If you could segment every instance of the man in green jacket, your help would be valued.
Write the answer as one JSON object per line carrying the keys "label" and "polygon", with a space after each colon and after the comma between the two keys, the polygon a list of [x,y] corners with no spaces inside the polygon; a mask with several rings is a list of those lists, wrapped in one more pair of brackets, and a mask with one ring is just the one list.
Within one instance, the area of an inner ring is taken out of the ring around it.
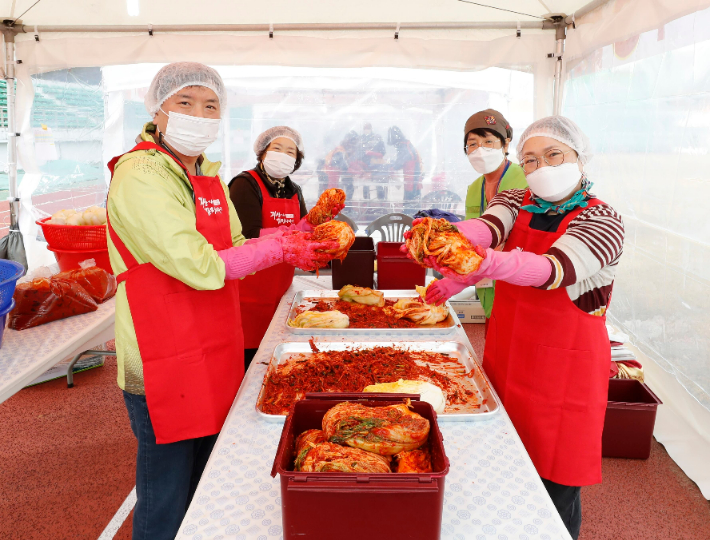
{"label": "man in green jacket", "polygon": [[[513,136],[513,130],[501,113],[492,109],[487,109],[474,114],[466,121],[464,131],[464,149],[473,168],[481,175],[467,189],[465,220],[479,218],[492,199],[499,193],[506,190],[528,188],[524,172],[520,166],[509,161],[507,157],[509,145]],[[483,280],[476,284],[476,291],[486,315],[487,322],[491,315],[493,305],[495,281]]]}

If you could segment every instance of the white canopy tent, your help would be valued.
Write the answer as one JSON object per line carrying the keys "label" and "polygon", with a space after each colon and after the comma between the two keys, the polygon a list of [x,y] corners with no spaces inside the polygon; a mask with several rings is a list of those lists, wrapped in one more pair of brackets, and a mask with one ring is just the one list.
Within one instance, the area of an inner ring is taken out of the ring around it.
{"label": "white canopy tent", "polygon": [[[469,73],[495,67],[532,74],[534,83],[532,112],[535,119],[559,111],[578,121],[601,151],[589,168],[598,195],[619,209],[627,223],[627,242],[610,314],[651,357],[646,367],[650,384],[665,402],[659,413],[656,436],[688,474],[710,498],[710,471],[702,458],[710,453],[710,342],[701,329],[710,327],[710,227],[697,218],[691,230],[664,213],[664,196],[682,199],[679,185],[698,191],[687,212],[678,215],[706,215],[704,195],[710,195],[707,161],[709,139],[686,141],[698,126],[710,130],[709,99],[710,36],[704,34],[710,0],[511,0],[474,2],[466,0],[405,0],[345,2],[319,0],[303,3],[275,0],[267,4],[218,0],[154,2],[144,0],[106,1],[3,0],[0,4],[5,21],[5,78],[8,83],[8,165],[13,206],[17,206],[15,141],[26,178],[39,177],[30,115],[35,97],[34,75],[75,68],[121,66],[191,60],[218,66],[282,66],[286,68],[400,68],[428,71],[435,80],[437,71]],[[657,116],[657,138],[677,138],[668,152],[648,144],[623,153],[617,148],[639,135],[628,127],[636,121],[628,112],[638,101],[627,88],[643,84],[664,99],[681,96],[687,104],[681,117],[664,117],[664,101],[638,112],[650,123]],[[652,306],[643,303],[651,290],[659,287],[658,278],[643,271],[649,266],[641,254],[663,253],[653,261],[673,266],[675,257],[684,259],[669,276],[669,293]],[[664,57],[682,53],[696,75],[688,80],[672,74],[673,90],[662,90],[669,72]],[[647,191],[646,178],[657,178],[654,170],[637,171],[639,162],[651,162],[667,176],[672,193]],[[36,233],[30,211],[32,181],[23,180],[23,231],[28,238]],[[699,156],[695,166],[684,166],[685,155]],[[662,168],[669,158],[677,165],[672,171]],[[17,103],[13,103],[13,79],[17,79]],[[615,116],[607,114],[607,103],[614,103]],[[636,189],[622,189],[632,178]],[[664,47],[642,44],[653,39]],[[634,83],[634,73],[645,77]]]}

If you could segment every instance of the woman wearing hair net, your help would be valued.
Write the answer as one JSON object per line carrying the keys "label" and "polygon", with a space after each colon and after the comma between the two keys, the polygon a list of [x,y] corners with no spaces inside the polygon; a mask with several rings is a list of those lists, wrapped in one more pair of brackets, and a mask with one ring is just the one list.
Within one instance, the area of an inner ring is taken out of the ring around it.
{"label": "woman wearing hair net", "polygon": [[219,432],[243,378],[243,346],[239,300],[239,278],[284,261],[309,270],[331,258],[318,250],[337,247],[331,243],[312,243],[297,235],[263,238],[257,243],[246,241],[225,187],[217,175],[220,164],[208,161],[203,152],[218,136],[222,106],[226,106],[226,91],[218,73],[204,64],[183,62],[165,66],[155,75],[144,101],[153,120],[145,125],[135,148],[109,162],[112,178],[107,204],[110,260],[119,282],[116,305],[116,345],[118,361],[118,383],[122,390],[132,429],[138,441],[136,476],[137,501],[133,520],[133,539],[174,539]]}
{"label": "woman wearing hair net", "polygon": [[[290,179],[289,175],[298,170],[304,158],[302,138],[296,130],[286,126],[278,126],[268,129],[258,136],[254,144],[257,164],[253,169],[239,173],[229,184],[230,196],[239,217],[246,238],[258,238],[291,230],[311,231],[314,227],[305,219],[307,211],[301,188]],[[285,262],[246,277],[242,283],[241,311],[250,315],[243,318],[245,370],[247,370],[271,321],[282,297],[291,284],[294,276],[294,267]],[[338,207],[333,214],[340,212]]]}
{"label": "woman wearing hair net", "polygon": [[[495,301],[486,340],[483,366],[498,393],[552,499],[573,538],[578,538],[581,522],[580,487],[601,482],[601,440],[607,398],[610,350],[604,317],[610,301],[616,268],[623,249],[624,228],[621,218],[612,207],[596,198],[590,191],[592,184],[586,177],[583,167],[591,157],[589,141],[574,122],[558,115],[535,121],[523,134],[516,149],[530,189],[512,189],[495,196],[481,217],[456,224],[472,243],[488,248],[478,271],[463,277],[429,259],[428,263],[448,278],[430,286],[425,300],[440,303],[465,286],[486,278],[497,280]],[[505,242],[503,252],[494,249]]]}

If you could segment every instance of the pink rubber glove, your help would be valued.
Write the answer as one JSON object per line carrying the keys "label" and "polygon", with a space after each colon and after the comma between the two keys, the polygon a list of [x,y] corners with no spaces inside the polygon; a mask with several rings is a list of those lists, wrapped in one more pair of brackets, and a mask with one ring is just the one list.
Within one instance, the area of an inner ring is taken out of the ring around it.
{"label": "pink rubber glove", "polygon": [[260,270],[273,266],[283,261],[283,250],[282,243],[278,237],[270,239],[263,239],[259,241],[251,240],[241,246],[230,248],[216,252],[225,263],[226,275],[227,280],[240,279]]}
{"label": "pink rubber glove", "polygon": [[333,251],[340,247],[338,241],[320,242],[312,241],[310,233],[296,232],[291,232],[279,238],[283,247],[283,260],[287,263],[307,271],[312,271],[324,267],[327,263],[333,259],[333,255],[326,252]]}
{"label": "pink rubber glove", "polygon": [[454,223],[454,224],[459,230],[472,244],[487,248],[491,246],[493,240],[491,231],[487,225],[480,219],[472,219]]}
{"label": "pink rubber glove", "polygon": [[466,284],[470,286],[485,278],[504,281],[515,285],[526,286],[541,286],[547,281],[552,272],[552,265],[550,260],[544,256],[518,250],[507,252],[501,252],[488,248],[486,252],[486,256],[477,271],[466,275],[458,274],[449,268],[439,265],[434,257],[427,257],[427,263],[447,278]]}
{"label": "pink rubber glove", "polygon": [[274,234],[281,233],[282,234],[289,231],[296,231],[311,232],[315,229],[304,217],[298,222],[294,224],[288,225],[284,225],[276,227],[268,228],[262,228],[260,232],[260,238],[265,236],[269,236]]}
{"label": "pink rubber glove", "polygon": [[321,252],[316,250],[333,250],[339,247],[338,242],[312,242],[307,233],[292,233],[285,236],[273,236],[268,238],[252,239],[241,246],[221,250],[217,252],[225,263],[226,275],[227,280],[240,279],[256,272],[283,262],[290,264],[309,271],[314,270],[318,267],[323,267],[333,258],[330,254]]}
{"label": "pink rubber glove", "polygon": [[440,305],[453,296],[459,293],[469,286],[465,283],[448,279],[442,279],[434,282],[428,287],[425,302],[428,304]]}

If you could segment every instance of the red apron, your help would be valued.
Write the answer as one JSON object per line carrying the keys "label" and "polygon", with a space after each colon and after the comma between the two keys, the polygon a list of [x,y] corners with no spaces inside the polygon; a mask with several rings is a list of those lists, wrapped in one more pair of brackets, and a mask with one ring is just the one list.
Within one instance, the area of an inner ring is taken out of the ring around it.
{"label": "red apron", "polygon": [[[162,444],[216,434],[220,431],[244,375],[243,343],[240,319],[238,280],[228,280],[220,290],[197,290],[162,272],[150,263],[139,264],[108,222],[110,238],[129,270],[117,276],[118,283],[125,281],[126,292],[142,361],[147,404],[157,443]],[[196,202],[196,228],[217,251],[232,247],[228,205],[219,177],[193,176],[186,172],[193,188]],[[141,142],[133,150],[154,150],[171,155],[155,143]],[[108,164],[112,174],[120,155]]]}
{"label": "red apron", "polygon": [[[241,284],[241,311],[243,315],[242,322],[244,337],[244,347],[248,349],[258,348],[276,311],[281,299],[293,281],[294,273],[294,267],[285,263],[281,263],[244,278]],[[249,173],[254,177],[261,190],[263,202],[262,207],[262,228],[269,228],[296,223],[300,220],[300,204],[297,193],[290,199],[282,199],[271,197],[258,174],[253,170]]]}
{"label": "red apron", "polygon": [[[601,482],[601,440],[607,401],[609,369],[611,352],[605,324],[606,316],[595,316],[582,311],[570,299],[564,287],[553,290],[543,290],[527,286],[518,286],[499,281],[496,285],[496,297],[486,339],[483,366],[506,409],[540,476],[546,479],[568,486],[583,486]],[[569,224],[583,209],[577,208],[568,213],[555,233],[533,230],[529,226],[533,213],[521,210],[503,250],[510,251],[516,248],[543,255],[566,230]],[[602,203],[597,199],[590,199],[588,208]],[[529,189],[522,204],[530,204]]]}

